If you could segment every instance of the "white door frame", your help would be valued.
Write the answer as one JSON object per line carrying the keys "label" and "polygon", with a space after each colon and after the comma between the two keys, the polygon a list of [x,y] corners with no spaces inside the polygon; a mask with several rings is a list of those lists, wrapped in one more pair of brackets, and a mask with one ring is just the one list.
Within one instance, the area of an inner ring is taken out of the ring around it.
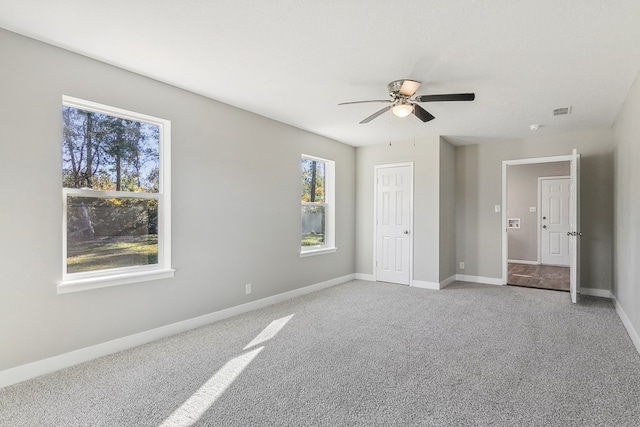
{"label": "white door frame", "polygon": [[405,162],[403,163],[399,163],[374,165],[374,180],[373,233],[373,280],[377,282],[377,268],[376,264],[377,250],[377,226],[378,186],[377,178],[379,169],[397,167],[403,167],[408,166],[410,169],[411,180],[410,181],[410,228],[411,232],[409,235],[409,286],[413,286],[413,266],[414,232],[414,218],[413,214],[414,208],[414,162]]}
{"label": "white door frame", "polygon": [[[507,232],[508,228],[507,223],[508,214],[507,195],[507,166],[544,163],[563,162],[565,161],[570,162],[574,159],[574,155],[562,155],[560,156],[543,157],[535,158],[530,158],[511,160],[506,160],[502,162],[502,268],[502,285],[506,285],[508,278],[508,236]],[[575,191],[573,188],[571,192]]]}

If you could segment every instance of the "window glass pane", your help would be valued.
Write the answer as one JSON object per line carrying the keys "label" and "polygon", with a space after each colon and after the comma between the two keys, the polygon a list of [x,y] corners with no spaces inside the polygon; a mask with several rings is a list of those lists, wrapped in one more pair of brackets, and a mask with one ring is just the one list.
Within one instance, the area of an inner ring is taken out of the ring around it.
{"label": "window glass pane", "polygon": [[91,112],[68,106],[63,106],[63,146],[62,150],[63,188],[88,188],[102,190],[159,192],[159,126],[147,123],[123,119],[102,113]]}
{"label": "window glass pane", "polygon": [[326,163],[321,161],[314,160],[306,158],[302,158],[302,195],[301,200],[304,202],[310,202],[325,203],[325,177]]}
{"label": "window glass pane", "polygon": [[158,264],[158,201],[154,199],[124,198],[100,198],[68,196],[67,201],[67,273],[73,273],[142,265]]}
{"label": "window glass pane", "polygon": [[325,244],[325,226],[326,210],[324,205],[302,205],[302,238],[301,243],[303,247],[316,246],[320,246]]}

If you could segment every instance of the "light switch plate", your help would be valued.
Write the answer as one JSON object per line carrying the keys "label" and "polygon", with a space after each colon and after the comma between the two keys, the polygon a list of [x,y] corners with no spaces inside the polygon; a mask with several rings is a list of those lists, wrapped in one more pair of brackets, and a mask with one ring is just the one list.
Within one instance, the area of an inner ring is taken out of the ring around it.
{"label": "light switch plate", "polygon": [[495,212],[498,213],[501,211],[501,206],[499,205],[495,205],[494,208]]}
{"label": "light switch plate", "polygon": [[529,210],[530,213],[535,213],[537,211],[537,207],[533,206],[535,207],[530,207]]}

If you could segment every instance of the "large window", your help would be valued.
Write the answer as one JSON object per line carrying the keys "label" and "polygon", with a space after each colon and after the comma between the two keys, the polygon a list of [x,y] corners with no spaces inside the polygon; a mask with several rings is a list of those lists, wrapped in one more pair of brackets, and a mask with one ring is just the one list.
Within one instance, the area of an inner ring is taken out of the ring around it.
{"label": "large window", "polygon": [[301,255],[305,256],[335,251],[334,220],[334,174],[335,165],[333,161],[310,156],[303,155],[301,161],[302,182],[301,201]]}
{"label": "large window", "polygon": [[62,117],[63,126],[62,145],[63,241],[63,281],[58,287],[59,293],[173,276],[170,265],[169,172],[170,121],[65,96],[63,100]]}

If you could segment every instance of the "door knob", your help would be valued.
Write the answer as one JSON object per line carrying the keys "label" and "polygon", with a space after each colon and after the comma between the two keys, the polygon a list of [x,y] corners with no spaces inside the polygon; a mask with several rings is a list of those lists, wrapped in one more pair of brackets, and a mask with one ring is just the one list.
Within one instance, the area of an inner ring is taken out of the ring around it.
{"label": "door knob", "polygon": [[547,227],[547,225],[543,225],[542,227],[546,229]]}
{"label": "door knob", "polygon": [[405,230],[403,233],[406,235],[410,234],[409,233],[409,230]]}

